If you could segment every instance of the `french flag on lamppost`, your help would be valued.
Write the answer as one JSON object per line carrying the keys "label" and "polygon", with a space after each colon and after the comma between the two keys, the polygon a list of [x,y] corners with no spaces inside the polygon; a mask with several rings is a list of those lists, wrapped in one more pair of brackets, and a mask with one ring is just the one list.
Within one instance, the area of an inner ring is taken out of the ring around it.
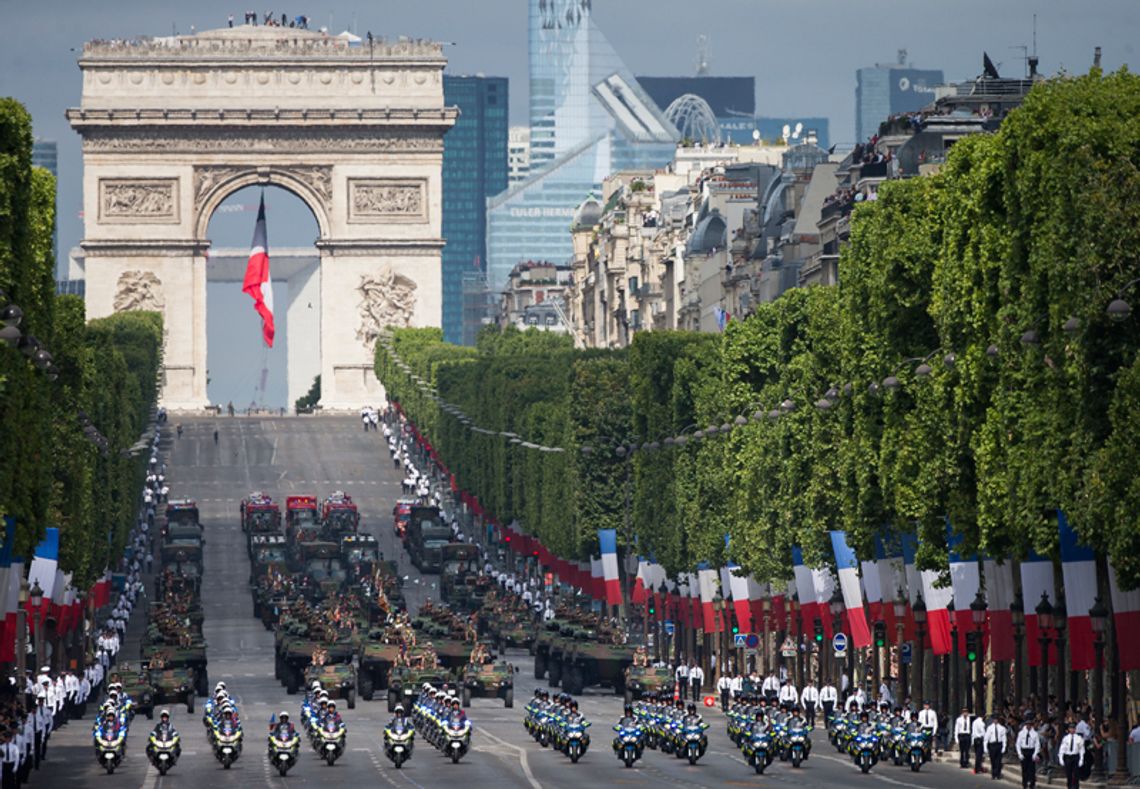
{"label": "french flag on lamppost", "polygon": [[1095,667],[1094,635],[1089,612],[1097,598],[1097,578],[1095,554],[1091,549],[1079,544],[1078,536],[1069,523],[1064,512],[1058,509],[1058,517],[1063,577],[1066,601],[1068,637],[1072,671],[1085,671]]}
{"label": "french flag on lamppost", "polygon": [[[45,530],[45,539],[34,549],[34,557],[30,567],[28,582],[30,590],[38,583],[43,595],[43,600],[40,607],[39,618],[41,622],[46,618],[54,591],[58,566],[59,542],[59,529],[54,527],[50,527]],[[35,626],[35,615],[29,598],[27,610],[33,626]]]}
{"label": "french flag on lamppost", "polygon": [[846,609],[848,624],[854,648],[869,647],[873,641],[862,604],[862,595],[858,570],[858,562],[853,551],[848,545],[843,531],[831,531],[830,535],[838,572],[839,583]]}
{"label": "french flag on lamppost", "polygon": [[642,557],[638,557],[637,569],[633,587],[631,594],[631,602],[635,605],[643,605],[648,601],[647,587],[651,581],[649,567],[647,561]]}
{"label": "french flag on lamppost", "polygon": [[15,521],[6,516],[3,520],[4,526],[4,541],[0,551],[0,613],[4,617],[0,624],[0,662],[11,662],[15,660],[15,647],[17,639],[17,614],[19,606],[19,597],[24,565],[21,558],[14,556],[13,551],[15,536]]}
{"label": "french flag on lamppost", "polygon": [[797,597],[800,603],[800,608],[805,630],[809,630],[814,619],[820,618],[825,629],[829,629],[829,617],[822,615],[816,602],[811,570],[804,564],[802,552],[799,547],[792,547],[794,581]]}
{"label": "french flag on lamppost", "polygon": [[890,639],[897,640],[897,629],[898,623],[893,604],[900,596],[906,604],[903,622],[903,641],[914,639],[914,625],[910,607],[906,569],[900,541],[895,537],[879,535],[875,537],[875,564],[877,571],[880,591],[883,596],[883,616],[888,626],[888,635]]}
{"label": "french flag on lamppost", "polygon": [[609,605],[621,605],[622,598],[615,529],[602,529],[597,531],[601,553],[601,564],[605,602]]}
{"label": "french flag on lamppost", "polygon": [[1115,631],[1114,635],[1118,648],[1119,670],[1123,671],[1140,670],[1140,589],[1129,591],[1122,591],[1118,582],[1115,569],[1111,561],[1108,564],[1109,584]]}
{"label": "french flag on lamppost", "polygon": [[714,607],[714,600],[717,588],[717,571],[709,568],[703,568],[698,570],[698,581],[703,621],[703,630],[707,633],[718,633],[722,631],[718,626]]}
{"label": "french flag on lamppost", "polygon": [[966,656],[966,633],[974,630],[971,605],[974,601],[980,588],[980,575],[976,556],[965,556],[958,551],[963,538],[952,531],[947,520],[950,577],[953,596],[955,624],[959,635],[958,641],[959,655]]}
{"label": "french flag on lamppost", "polygon": [[[1056,603],[1054,568],[1053,561],[1030,551],[1020,565],[1027,643],[1030,666],[1040,666],[1041,662],[1039,641],[1041,634],[1038,626],[1036,610],[1044,595],[1052,606]],[[1056,643],[1051,639],[1048,649],[1048,665],[1056,665]]]}
{"label": "french flag on lamppost", "polygon": [[264,194],[262,194],[247,268],[243,281],[242,290],[253,299],[255,310],[262,319],[262,327],[263,339],[267,347],[272,348],[275,331],[273,308],[273,299],[266,226]]}
{"label": "french flag on lamppost", "polygon": [[983,562],[983,570],[988,608],[988,619],[990,627],[990,643],[991,659],[996,662],[1013,660],[1015,656],[1015,645],[1013,635],[1013,621],[1011,608],[1014,598],[1014,589],[1012,569],[1010,563],[1000,563],[987,557]]}

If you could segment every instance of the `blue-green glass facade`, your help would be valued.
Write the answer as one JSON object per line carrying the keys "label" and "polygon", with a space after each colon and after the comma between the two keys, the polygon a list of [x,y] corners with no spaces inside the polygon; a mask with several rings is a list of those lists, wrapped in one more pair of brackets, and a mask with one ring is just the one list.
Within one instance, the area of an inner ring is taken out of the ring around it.
{"label": "blue-green glass facade", "polygon": [[442,255],[442,325],[446,342],[458,343],[464,342],[463,278],[466,273],[485,269],[487,259],[486,240],[486,207],[488,198],[506,189],[508,181],[507,149],[509,121],[508,110],[508,82],[507,78],[454,76],[444,74],[444,100],[446,105],[459,107],[459,120],[445,135],[442,180],[442,232],[446,242]]}

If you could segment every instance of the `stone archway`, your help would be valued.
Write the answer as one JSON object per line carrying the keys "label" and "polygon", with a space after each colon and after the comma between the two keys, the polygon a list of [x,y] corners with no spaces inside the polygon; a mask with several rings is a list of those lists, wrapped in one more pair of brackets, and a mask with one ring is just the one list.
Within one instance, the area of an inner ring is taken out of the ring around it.
{"label": "stone archway", "polygon": [[441,319],[441,171],[444,134],[458,114],[443,104],[441,45],[422,41],[375,42],[363,47],[311,31],[245,26],[184,36],[86,44],[79,64],[84,78],[81,107],[67,111],[70,123],[83,138],[85,235],[81,244],[89,318],[124,309],[159,309],[165,314],[166,332],[162,401],[170,409],[197,409],[206,406],[206,286],[207,226],[214,209],[233,191],[252,184],[278,185],[294,193],[311,208],[319,226],[322,406],[347,409],[378,400],[382,393],[372,373],[372,342],[380,324],[439,326]]}

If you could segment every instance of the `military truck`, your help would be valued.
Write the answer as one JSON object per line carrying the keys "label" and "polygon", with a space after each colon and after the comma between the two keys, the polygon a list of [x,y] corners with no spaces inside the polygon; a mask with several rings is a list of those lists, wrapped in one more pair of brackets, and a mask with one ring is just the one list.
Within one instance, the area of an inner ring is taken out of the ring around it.
{"label": "military truck", "polygon": [[674,677],[672,671],[667,667],[660,667],[631,665],[625,670],[624,685],[624,700],[626,705],[651,694],[655,694],[661,691],[672,691],[674,684]]}
{"label": "military truck", "polygon": [[292,558],[294,570],[305,574],[319,593],[317,599],[337,595],[347,580],[347,573],[340,555],[339,546],[334,543],[313,541],[299,543],[293,546]]}
{"label": "military truck", "polygon": [[348,709],[356,709],[357,675],[351,662],[345,663],[327,664],[318,666],[311,664],[304,669],[304,687],[310,687],[314,681],[320,681],[323,689],[327,691],[332,699],[345,699]]}
{"label": "military truck", "polygon": [[442,564],[440,586],[442,599],[456,610],[470,610],[474,599],[473,589],[477,575],[478,550],[475,545],[464,543],[449,543],[441,546]]}
{"label": "military truck", "polygon": [[155,687],[151,680],[149,671],[145,663],[122,662],[116,665],[111,675],[112,682],[116,676],[123,687],[124,693],[132,700],[136,714],[143,714],[149,719],[153,718],[155,699]]}
{"label": "military truck", "polygon": [[454,681],[451,673],[442,668],[411,668],[407,666],[396,666],[390,671],[387,684],[387,690],[388,712],[394,712],[397,705],[401,703],[406,711],[410,711],[415,700],[419,694],[423,683],[427,682],[436,687]]}
{"label": "military truck", "polygon": [[321,527],[320,516],[316,497],[308,494],[298,496],[287,496],[286,501],[286,537],[291,546],[297,542],[315,540],[319,539]]}
{"label": "military truck", "polygon": [[[160,599],[165,593],[167,583],[175,584],[194,598],[199,597],[202,577],[202,544],[174,542],[162,546],[160,550],[160,563],[164,572],[158,574],[155,580],[156,586],[156,597]],[[172,578],[166,575],[166,570],[170,571]]]}
{"label": "military truck", "polygon": [[189,639],[186,646],[161,643],[144,644],[141,649],[141,660],[151,666],[160,666],[164,669],[190,669],[193,673],[193,688],[198,696],[208,696],[210,691],[207,669],[206,642],[199,636]]}
{"label": "military truck", "polygon": [[469,707],[473,696],[487,698],[494,697],[503,698],[505,708],[512,708],[514,698],[513,679],[517,670],[512,664],[502,661],[496,661],[478,665],[469,663],[464,669],[462,677],[462,706]]}
{"label": "military truck", "polygon": [[269,497],[261,493],[255,493],[241,502],[241,523],[243,531],[247,536],[247,548],[252,558],[253,548],[253,538],[259,535],[267,535],[282,534],[280,508]]}
{"label": "military truck", "polygon": [[368,634],[366,639],[362,640],[358,653],[359,670],[357,676],[357,685],[360,696],[367,701],[371,701],[376,690],[383,691],[387,690],[389,673],[400,657],[400,638],[393,628],[374,628]]}
{"label": "military truck", "polygon": [[164,531],[174,525],[192,525],[201,528],[199,510],[194,499],[174,499],[169,500],[165,508],[165,518]]}
{"label": "military truck", "polygon": [[354,645],[350,639],[343,639],[330,643],[323,639],[312,638],[304,624],[295,620],[284,619],[279,623],[275,636],[275,677],[283,683],[288,694],[295,694],[302,685],[306,667],[313,664],[314,652],[323,652],[325,665],[351,662],[355,651]]}
{"label": "military truck", "polygon": [[393,509],[393,528],[395,535],[403,541],[406,537],[407,528],[411,517],[411,509],[416,503],[416,499],[409,497],[400,497]]}
{"label": "military truck", "polygon": [[423,573],[438,573],[442,570],[443,559],[442,548],[451,541],[451,529],[442,522],[439,507],[413,506],[410,512],[410,520],[407,527],[405,544],[413,565]]}
{"label": "military truck", "polygon": [[340,554],[349,572],[350,581],[355,583],[365,579],[369,579],[382,558],[378,542],[374,536],[366,534],[352,534],[340,537]]}
{"label": "military truck", "polygon": [[575,695],[581,694],[585,687],[599,685],[613,688],[616,694],[625,695],[625,670],[633,663],[635,648],[632,644],[619,643],[619,639],[614,633],[586,631],[577,633],[564,648],[562,655],[561,679],[563,691]]}
{"label": "military truck", "polygon": [[177,668],[151,668],[150,676],[155,688],[155,703],[159,705],[184,704],[188,714],[194,713],[196,692],[195,683],[195,674],[192,669],[184,667]]}
{"label": "military truck", "polygon": [[360,519],[358,508],[349,495],[341,491],[336,491],[325,499],[321,507],[321,519],[322,523],[321,536],[322,540],[336,541],[345,536],[357,533]]}
{"label": "military truck", "polygon": [[263,593],[262,586],[263,580],[267,581],[269,575],[275,572],[283,574],[287,571],[287,548],[284,535],[274,534],[252,534],[250,541],[251,570],[249,583],[253,606],[254,617],[261,617],[261,606]]}

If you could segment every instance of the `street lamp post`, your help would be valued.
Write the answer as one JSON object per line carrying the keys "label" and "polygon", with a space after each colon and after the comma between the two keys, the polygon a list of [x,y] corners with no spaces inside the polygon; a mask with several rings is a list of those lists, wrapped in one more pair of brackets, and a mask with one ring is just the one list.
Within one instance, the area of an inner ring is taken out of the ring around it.
{"label": "street lamp post", "polygon": [[[834,591],[829,604],[830,611],[833,617],[833,633],[837,633],[841,631],[842,627],[841,617],[844,606],[842,595],[838,587]],[[843,665],[837,657],[834,663],[836,672],[839,676],[834,678],[841,689],[842,687],[842,681]],[[849,677],[850,683],[849,687],[853,692],[855,683],[855,677]]]}
{"label": "street lamp post", "polygon": [[767,596],[762,599],[761,603],[763,619],[763,647],[762,651],[763,669],[763,674],[766,676],[770,673],[772,662],[770,658],[769,649],[770,616],[771,608],[771,598]]}
{"label": "street lamp post", "polygon": [[43,600],[43,591],[36,579],[29,593],[29,599],[33,612],[33,640],[35,657],[38,665],[46,665],[43,643],[42,613],[41,608]]}
{"label": "street lamp post", "polygon": [[1038,700],[1039,710],[1043,719],[1048,719],[1048,652],[1049,640],[1048,631],[1052,626],[1053,607],[1049,601],[1047,592],[1043,592],[1041,600],[1035,609],[1039,634],[1040,650],[1040,658]]}
{"label": "street lamp post", "polygon": [[965,640],[967,634],[960,632],[955,615],[953,600],[947,606],[950,621],[951,633],[951,651],[949,657],[950,675],[949,679],[950,693],[951,698],[948,705],[943,705],[943,709],[958,710],[964,698],[967,704],[971,694],[971,677],[968,672],[965,679],[966,689],[965,697],[962,696],[961,678],[961,665],[959,645],[961,640]]}
{"label": "street lamp post", "polygon": [[29,592],[27,580],[22,578],[18,597],[17,622],[16,669],[17,673],[16,682],[17,694],[21,693],[26,681],[27,659],[27,637],[26,604],[28,600]]}
{"label": "street lamp post", "polygon": [[[1095,717],[1098,723],[1104,720],[1104,697],[1103,699],[1105,634],[1109,612],[1101,597],[1097,596],[1089,614],[1094,633],[1095,663],[1093,673],[1093,708]],[[1105,773],[1105,768],[1103,750],[1102,748],[1094,763],[1093,780],[1103,780]],[[1121,737],[1118,742],[1118,747],[1123,747],[1125,738]]]}
{"label": "street lamp post", "polygon": [[1058,660],[1057,687],[1058,710],[1064,710],[1066,702],[1066,687],[1065,632],[1067,621],[1067,613],[1064,600],[1060,599],[1053,611],[1053,624],[1056,631],[1056,637]]}
{"label": "street lamp post", "polygon": [[900,702],[907,695],[908,683],[908,666],[902,662],[902,646],[904,642],[906,606],[906,601],[900,588],[893,603],[893,611],[895,615],[899,671],[898,698]]}
{"label": "street lamp post", "polygon": [[[970,606],[972,621],[976,635],[976,646],[977,652],[975,660],[975,711],[980,715],[984,707],[985,694],[984,677],[984,671],[985,651],[983,647],[982,631],[987,617],[987,603],[983,593],[980,588]],[[994,702],[994,707],[1000,707],[1000,700],[995,697]]]}
{"label": "street lamp post", "polygon": [[1016,706],[1020,709],[1023,697],[1023,651],[1024,629],[1024,603],[1021,591],[1018,590],[1010,607],[1012,618],[1015,652],[1013,664],[1014,671],[1015,699]]}
{"label": "street lamp post", "polygon": [[922,594],[918,592],[912,608],[916,626],[916,640],[914,654],[916,661],[914,671],[912,697],[919,705],[925,700],[924,675],[924,641],[927,610]]}

